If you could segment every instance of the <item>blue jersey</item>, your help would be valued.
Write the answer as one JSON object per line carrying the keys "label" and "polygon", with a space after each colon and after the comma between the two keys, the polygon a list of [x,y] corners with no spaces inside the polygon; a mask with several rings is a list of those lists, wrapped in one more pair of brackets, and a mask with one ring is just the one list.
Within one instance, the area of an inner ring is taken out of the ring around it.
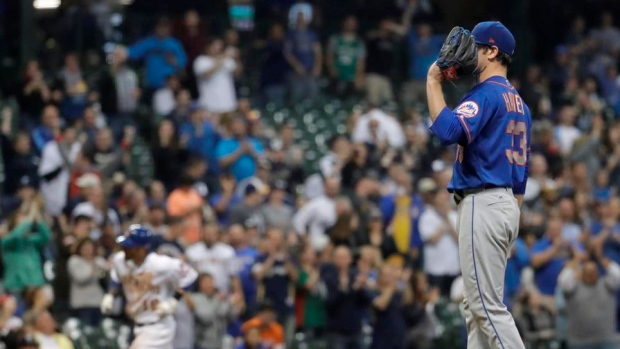
{"label": "blue jersey", "polygon": [[502,76],[493,76],[473,87],[453,111],[444,107],[431,127],[432,132],[446,145],[458,143],[452,179],[448,187],[450,191],[479,188],[500,187],[513,188],[514,195],[524,194],[528,174],[531,122],[530,110],[525,104],[514,87]]}

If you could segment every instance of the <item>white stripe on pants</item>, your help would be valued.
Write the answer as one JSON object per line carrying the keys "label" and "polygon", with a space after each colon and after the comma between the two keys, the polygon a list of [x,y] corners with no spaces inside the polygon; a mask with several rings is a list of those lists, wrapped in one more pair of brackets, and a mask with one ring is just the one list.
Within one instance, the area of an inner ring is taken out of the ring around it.
{"label": "white stripe on pants", "polygon": [[466,196],[458,205],[459,255],[465,292],[465,310],[468,333],[468,348],[515,349],[525,349],[512,316],[503,303],[504,283],[506,264],[510,249],[518,233],[520,211],[511,189],[497,188]]}

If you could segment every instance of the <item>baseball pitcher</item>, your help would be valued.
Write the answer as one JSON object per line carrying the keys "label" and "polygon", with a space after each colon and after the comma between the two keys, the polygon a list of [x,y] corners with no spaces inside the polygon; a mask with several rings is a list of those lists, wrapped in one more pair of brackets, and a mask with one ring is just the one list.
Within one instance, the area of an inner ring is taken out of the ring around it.
{"label": "baseball pitcher", "polygon": [[122,290],[126,299],[125,311],[134,322],[134,330],[135,338],[129,349],[172,349],[172,344],[175,332],[175,322],[172,315],[184,290],[192,285],[197,278],[197,272],[181,260],[149,252],[149,244],[152,234],[148,229],[140,225],[131,225],[127,235],[118,237],[116,241],[123,249],[112,257],[111,279],[113,284],[112,290],[104,296],[101,306],[102,313],[109,314],[113,307],[114,297]]}
{"label": "baseball pitcher", "polygon": [[[468,332],[468,348],[524,349],[513,318],[503,303],[505,269],[509,252],[518,233],[520,208],[527,181],[531,122],[530,110],[507,79],[507,70],[515,49],[515,38],[501,22],[481,22],[470,32],[458,27],[453,29],[443,46],[437,62],[430,67],[427,78],[427,94],[430,113],[433,123],[430,130],[445,144],[457,144],[456,157],[453,167],[453,176],[448,188],[458,205],[459,256],[465,291],[465,307]],[[470,73],[476,74],[479,81],[452,111],[446,106],[441,85],[441,80],[451,80]]]}

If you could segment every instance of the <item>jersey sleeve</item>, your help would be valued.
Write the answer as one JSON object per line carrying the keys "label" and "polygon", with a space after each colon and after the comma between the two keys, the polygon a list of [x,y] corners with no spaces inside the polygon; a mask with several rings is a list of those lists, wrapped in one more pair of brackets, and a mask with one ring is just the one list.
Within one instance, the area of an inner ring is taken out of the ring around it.
{"label": "jersey sleeve", "polygon": [[115,267],[112,267],[110,271],[110,277],[111,281],[115,284],[120,284],[120,279],[117,272]]}
{"label": "jersey sleeve", "polygon": [[171,258],[170,268],[168,277],[169,276],[170,281],[177,287],[180,288],[186,288],[192,285],[196,280],[198,276],[197,271],[184,261],[175,258]]}
{"label": "jersey sleeve", "polygon": [[124,252],[120,251],[122,252],[118,252],[111,257],[110,279],[112,283],[117,285],[121,283],[120,276],[118,272],[118,264],[121,263],[124,258]]}
{"label": "jersey sleeve", "polygon": [[437,136],[444,145],[448,145],[457,143],[461,145],[466,145],[472,142],[484,127],[495,111],[484,95],[480,94],[473,94],[465,98],[453,111],[446,107],[442,110],[430,128],[433,133]]}

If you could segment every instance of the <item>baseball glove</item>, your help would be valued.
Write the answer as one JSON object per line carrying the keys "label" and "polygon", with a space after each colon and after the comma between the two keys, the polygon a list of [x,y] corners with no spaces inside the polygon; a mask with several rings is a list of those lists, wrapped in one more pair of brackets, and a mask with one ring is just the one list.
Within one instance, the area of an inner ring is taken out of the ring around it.
{"label": "baseball glove", "polygon": [[454,80],[464,76],[472,74],[475,70],[477,66],[477,49],[474,36],[469,31],[461,27],[454,27],[449,34],[444,43],[440,51],[437,63],[443,75],[446,80]]}

